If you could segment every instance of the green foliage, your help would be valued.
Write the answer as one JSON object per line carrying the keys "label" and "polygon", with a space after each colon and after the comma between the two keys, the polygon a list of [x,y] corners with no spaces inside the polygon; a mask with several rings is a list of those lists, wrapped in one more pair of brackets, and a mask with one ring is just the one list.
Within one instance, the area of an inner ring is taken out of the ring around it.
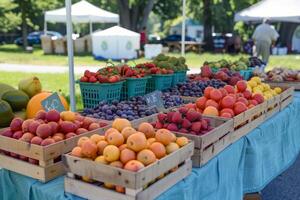
{"label": "green foliage", "polygon": [[7,32],[15,30],[21,22],[20,17],[20,15],[14,13],[13,11],[17,6],[18,5],[14,3],[9,0],[1,0],[0,3],[0,32],[7,33]]}
{"label": "green foliage", "polygon": [[162,21],[173,19],[181,15],[182,1],[183,0],[171,0],[173,1],[167,0],[159,0],[154,4],[153,11],[154,13],[160,16],[161,20],[164,20]]}

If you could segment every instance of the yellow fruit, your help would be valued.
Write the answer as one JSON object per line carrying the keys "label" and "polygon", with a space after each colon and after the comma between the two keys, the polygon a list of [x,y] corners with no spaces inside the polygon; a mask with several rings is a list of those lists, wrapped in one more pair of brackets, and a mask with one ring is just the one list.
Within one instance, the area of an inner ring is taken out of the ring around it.
{"label": "yellow fruit", "polygon": [[257,82],[253,80],[249,80],[251,81],[248,81],[248,85],[252,88],[257,86]]}
{"label": "yellow fruit", "polygon": [[98,156],[95,160],[95,162],[98,162],[104,164],[108,164],[108,162],[106,161],[104,156]]}
{"label": "yellow fruit", "polygon": [[282,91],[283,90],[279,87],[275,87],[274,90],[277,94],[280,94]]}
{"label": "yellow fruit", "polygon": [[103,151],[103,156],[104,156],[106,161],[111,162],[119,160],[120,155],[120,151],[119,148],[113,145],[109,145],[105,147]]}
{"label": "yellow fruit", "polygon": [[173,142],[169,144],[166,146],[167,155],[168,154],[169,154],[179,149],[180,148],[178,144]]}
{"label": "yellow fruit", "polygon": [[186,137],[178,137],[176,141],[177,144],[181,147],[187,144],[188,144],[189,141],[188,140]]}
{"label": "yellow fruit", "polygon": [[260,82],[261,84],[261,79],[259,77],[255,76],[256,77],[252,77],[251,80],[252,80],[259,84]]}

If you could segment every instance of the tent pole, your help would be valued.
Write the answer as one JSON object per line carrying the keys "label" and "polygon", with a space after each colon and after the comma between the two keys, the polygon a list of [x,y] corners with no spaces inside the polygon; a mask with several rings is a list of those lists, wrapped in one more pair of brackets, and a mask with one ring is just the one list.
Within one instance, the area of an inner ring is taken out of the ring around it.
{"label": "tent pole", "polygon": [[76,109],[75,95],[74,70],[73,50],[73,46],[72,33],[73,33],[72,26],[71,6],[71,0],[65,0],[66,8],[66,15],[67,33],[67,46],[68,54],[69,72],[69,81],[70,99],[70,105],[71,111],[75,111]]}
{"label": "tent pole", "polygon": [[47,31],[47,22],[45,16],[44,18],[44,35],[46,35]]}
{"label": "tent pole", "polygon": [[90,35],[91,35],[93,31],[92,22],[90,20],[89,23]]}
{"label": "tent pole", "polygon": [[183,0],[182,5],[183,3],[182,8],[182,27],[181,42],[181,56],[184,56],[185,54],[185,27],[186,11],[186,0]]}

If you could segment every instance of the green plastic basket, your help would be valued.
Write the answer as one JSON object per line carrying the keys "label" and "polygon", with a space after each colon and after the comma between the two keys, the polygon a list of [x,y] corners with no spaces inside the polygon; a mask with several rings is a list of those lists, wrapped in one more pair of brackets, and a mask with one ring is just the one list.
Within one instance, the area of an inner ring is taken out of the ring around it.
{"label": "green plastic basket", "polygon": [[213,67],[211,68],[213,73],[215,73],[219,71],[219,68]]}
{"label": "green plastic basket", "polygon": [[242,77],[243,75],[244,80],[248,80],[252,77],[253,73],[253,69],[249,68],[246,70],[240,70],[239,72]]}
{"label": "green plastic basket", "polygon": [[127,100],[131,98],[132,97],[137,96],[141,96],[145,95],[146,91],[146,87],[148,79],[152,77],[144,77],[142,78],[127,78],[124,83],[122,88],[121,99],[122,100]]}
{"label": "green plastic basket", "polygon": [[152,77],[148,80],[146,88],[146,93],[148,93],[152,92],[156,90],[162,91],[163,90],[168,89],[172,86],[173,74],[154,74],[156,75],[152,75]]}
{"label": "green plastic basket", "polygon": [[114,100],[120,100],[122,87],[124,81],[119,82],[115,83],[91,83],[81,82],[77,81],[80,87],[84,108],[93,108],[97,106],[101,101],[106,101],[109,103]]}
{"label": "green plastic basket", "polygon": [[172,86],[174,86],[179,83],[185,82],[186,81],[186,77],[187,71],[183,71],[181,72],[175,72],[173,76],[172,82]]}

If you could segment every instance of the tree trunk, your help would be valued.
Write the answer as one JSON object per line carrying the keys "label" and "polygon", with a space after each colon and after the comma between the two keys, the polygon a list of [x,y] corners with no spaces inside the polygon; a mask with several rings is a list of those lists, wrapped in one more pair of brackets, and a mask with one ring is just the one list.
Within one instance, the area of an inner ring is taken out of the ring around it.
{"label": "tree trunk", "polygon": [[147,24],[150,13],[152,11],[155,1],[156,0],[148,0],[147,3],[147,4],[144,9],[142,14],[142,18],[141,23],[139,29],[139,30],[143,30],[141,29],[147,25]]}
{"label": "tree trunk", "polygon": [[130,29],[131,27],[130,13],[129,2],[128,0],[118,0],[119,15],[120,21],[120,26],[124,27],[125,28]]}
{"label": "tree trunk", "polygon": [[205,46],[206,50],[210,50],[209,51],[213,49],[213,45],[212,30],[212,17],[211,4],[211,0],[203,0],[204,5],[203,7],[204,11],[203,13],[204,31],[204,38]]}
{"label": "tree trunk", "polygon": [[279,36],[280,34],[279,41],[280,43],[290,48],[288,49],[291,50],[292,44],[292,39],[294,32],[296,29],[298,25],[297,23],[287,22],[282,22],[279,31]]}
{"label": "tree trunk", "polygon": [[28,45],[27,36],[28,31],[27,30],[26,12],[25,7],[26,2],[23,2],[19,5],[21,5],[21,12],[22,28],[22,35],[23,47],[25,51]]}

